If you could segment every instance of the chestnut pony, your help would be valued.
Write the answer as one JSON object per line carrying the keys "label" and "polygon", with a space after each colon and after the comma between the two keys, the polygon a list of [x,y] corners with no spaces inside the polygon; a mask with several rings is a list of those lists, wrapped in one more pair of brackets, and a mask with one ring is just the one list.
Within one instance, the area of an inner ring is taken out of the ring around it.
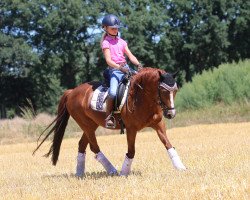
{"label": "chestnut pony", "polygon": [[[163,70],[152,68],[144,68],[135,75],[130,78],[130,87],[127,98],[127,101],[122,108],[120,113],[114,115],[117,121],[120,117],[125,124],[126,130],[128,151],[125,156],[125,159],[120,174],[126,176],[131,172],[131,166],[135,153],[135,140],[137,132],[145,127],[151,127],[156,131],[161,141],[165,147],[174,167],[179,170],[184,170],[186,169],[176,151],[171,144],[166,134],[166,128],[163,116],[164,116],[170,119],[175,116],[174,98],[178,88],[175,79],[175,74],[167,73]],[[34,153],[51,134],[54,133],[53,141],[49,151],[46,155],[47,157],[52,154],[52,161],[53,165],[56,165],[58,158],[61,144],[69,117],[71,116],[83,130],[83,134],[79,142],[76,172],[76,176],[81,177],[85,174],[85,158],[87,145],[89,144],[91,150],[95,155],[96,160],[102,164],[108,174],[117,174],[117,171],[107,158],[101,151],[96,138],[95,132],[99,125],[105,127],[105,113],[93,110],[90,106],[91,97],[93,96],[93,91],[102,84],[98,82],[89,82],[80,85],[74,89],[66,90],[61,98],[58,108],[58,114],[56,118],[45,130],[42,134],[54,124],[54,125],[41,142],[36,149]],[[116,123],[116,129],[121,129],[119,123]]]}

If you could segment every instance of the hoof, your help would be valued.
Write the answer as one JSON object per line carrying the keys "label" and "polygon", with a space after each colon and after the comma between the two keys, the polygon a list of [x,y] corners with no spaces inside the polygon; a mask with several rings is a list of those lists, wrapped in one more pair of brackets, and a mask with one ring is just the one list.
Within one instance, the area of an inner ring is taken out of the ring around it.
{"label": "hoof", "polygon": [[118,175],[118,174],[117,170],[113,170],[108,173],[108,174],[112,176]]}
{"label": "hoof", "polygon": [[126,177],[131,173],[129,172],[125,172],[121,171],[119,175],[120,176]]}
{"label": "hoof", "polygon": [[75,179],[76,177],[79,181],[79,179],[82,179],[86,176],[82,174],[83,175],[77,174],[75,174]]}

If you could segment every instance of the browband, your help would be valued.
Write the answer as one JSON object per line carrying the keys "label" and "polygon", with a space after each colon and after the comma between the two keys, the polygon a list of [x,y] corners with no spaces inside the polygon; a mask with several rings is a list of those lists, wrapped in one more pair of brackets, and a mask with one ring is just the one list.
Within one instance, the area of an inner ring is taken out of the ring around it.
{"label": "browband", "polygon": [[169,91],[173,91],[178,89],[177,84],[176,82],[172,87],[163,82],[162,81],[159,85],[159,87],[163,87],[165,89]]}

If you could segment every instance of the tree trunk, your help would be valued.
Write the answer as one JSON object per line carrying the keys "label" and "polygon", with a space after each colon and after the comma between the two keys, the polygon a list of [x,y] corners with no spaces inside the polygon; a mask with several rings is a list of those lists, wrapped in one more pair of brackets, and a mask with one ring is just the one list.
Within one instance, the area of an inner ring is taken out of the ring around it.
{"label": "tree trunk", "polygon": [[64,63],[64,65],[62,67],[61,84],[64,87],[69,88],[67,89],[74,88],[76,85],[75,71],[74,68],[68,63]]}
{"label": "tree trunk", "polygon": [[2,104],[0,106],[0,118],[3,119],[7,118],[7,115],[5,106]]}

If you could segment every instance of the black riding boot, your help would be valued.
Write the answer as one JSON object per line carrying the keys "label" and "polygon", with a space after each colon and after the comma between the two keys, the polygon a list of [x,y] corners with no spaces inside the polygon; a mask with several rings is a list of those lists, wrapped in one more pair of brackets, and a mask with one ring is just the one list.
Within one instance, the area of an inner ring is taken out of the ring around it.
{"label": "black riding boot", "polygon": [[105,124],[106,122],[105,127],[108,128],[115,128],[116,124],[115,122],[115,118],[113,116],[114,102],[114,98],[108,96],[106,102],[106,115]]}

